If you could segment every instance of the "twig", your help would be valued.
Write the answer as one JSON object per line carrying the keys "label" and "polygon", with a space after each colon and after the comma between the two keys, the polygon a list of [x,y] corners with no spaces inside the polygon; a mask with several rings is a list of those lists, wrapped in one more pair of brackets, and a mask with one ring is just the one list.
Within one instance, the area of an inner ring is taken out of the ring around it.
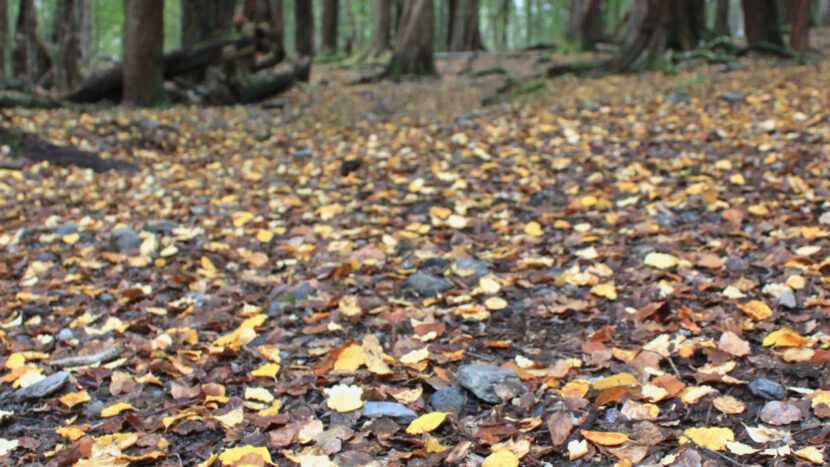
{"label": "twig", "polygon": [[109,348],[97,353],[89,355],[77,356],[60,359],[49,362],[50,365],[63,368],[68,367],[87,366],[110,360],[118,356],[123,349],[119,344],[114,347]]}
{"label": "twig", "polygon": [[731,464],[739,466],[743,465],[743,464],[715,450],[702,446],[697,443],[692,439],[687,436],[684,436],[687,440],[695,446],[702,450],[711,454],[714,454]]}

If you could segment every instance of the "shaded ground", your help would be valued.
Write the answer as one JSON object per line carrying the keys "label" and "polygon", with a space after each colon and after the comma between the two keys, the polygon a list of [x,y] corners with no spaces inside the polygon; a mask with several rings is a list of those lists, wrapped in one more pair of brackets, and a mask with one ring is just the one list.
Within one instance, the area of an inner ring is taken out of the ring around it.
{"label": "shaded ground", "polygon": [[[3,111],[11,126],[139,165],[139,173],[102,173],[32,164],[22,171],[0,169],[0,277],[3,356],[1,437],[14,446],[7,463],[137,462],[192,465],[235,447],[266,447],[276,465],[332,461],[340,465],[436,465],[443,461],[475,465],[495,451],[510,451],[491,465],[540,464],[587,464],[680,462],[729,464],[821,462],[819,450],[828,443],[828,394],[830,242],[830,76],[827,65],[795,66],[776,61],[746,61],[738,72],[704,67],[670,76],[652,75],[548,81],[544,90],[492,107],[477,105],[504,82],[503,75],[467,78],[465,58],[442,62],[443,80],[344,87],[351,73],[330,69],[316,74],[312,90],[292,90],[283,109],[240,108],[70,111]],[[486,402],[470,393],[440,405],[431,395],[455,384],[460,364],[488,363],[516,370],[525,389],[507,384],[491,391],[501,403]],[[48,395],[14,400],[13,392],[63,368],[74,367],[68,382]],[[368,418],[339,385],[355,385],[361,400],[398,402],[399,418]],[[531,74],[536,54],[472,61],[473,70],[501,65],[514,74]],[[427,434],[410,429],[404,405],[418,414],[459,410]],[[97,368],[61,359],[111,350]],[[437,297],[418,296],[430,287],[444,291]],[[256,452],[243,461],[262,463]]]}

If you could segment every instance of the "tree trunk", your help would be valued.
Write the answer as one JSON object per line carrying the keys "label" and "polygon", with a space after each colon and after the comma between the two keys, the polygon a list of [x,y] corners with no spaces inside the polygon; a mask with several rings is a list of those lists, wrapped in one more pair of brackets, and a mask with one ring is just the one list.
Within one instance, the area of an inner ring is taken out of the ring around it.
{"label": "tree trunk", "polygon": [[650,69],[659,69],[664,67],[664,56],[667,49],[672,49],[682,51],[691,49],[695,47],[704,30],[701,0],[647,0],[645,14],[637,35],[633,42],[617,57],[611,61],[609,65],[612,70],[622,72]]}
{"label": "tree trunk", "polygon": [[275,65],[285,59],[284,36],[284,28],[282,4],[282,0],[246,0],[243,4],[242,17],[238,17],[234,20],[239,32],[246,36],[253,36],[257,31],[266,33],[267,38],[257,41],[257,55],[254,59],[253,69],[261,69]]}
{"label": "tree trunk", "polygon": [[181,0],[181,48],[190,48],[207,42],[211,42],[229,37],[232,31],[233,19],[236,0]]}
{"label": "tree trunk", "polygon": [[55,40],[56,50],[55,79],[56,87],[60,90],[65,90],[75,86],[81,81],[80,66],[80,28],[77,7],[78,2],[74,0],[58,0],[55,18]]}
{"label": "tree trunk", "polygon": [[52,64],[45,46],[40,39],[37,32],[37,20],[34,0],[20,0],[16,25],[13,55],[13,76],[22,77],[30,84],[36,84],[51,68]]}
{"label": "tree trunk", "polygon": [[454,17],[454,23],[451,28],[452,34],[449,46],[449,51],[472,51],[484,49],[482,42],[479,25],[479,12],[480,0],[458,0]]}
{"label": "tree trunk", "polygon": [[375,0],[374,17],[373,46],[375,51],[385,51],[390,49],[391,12],[391,0]]}
{"label": "tree trunk", "polygon": [[742,5],[744,13],[744,28],[747,41],[750,46],[767,45],[783,48],[784,44],[782,36],[780,32],[780,25],[775,0],[742,0]]}
{"label": "tree trunk", "polygon": [[532,0],[524,0],[525,6],[526,37],[526,47],[532,47],[533,43],[534,33],[534,26],[532,6]]}
{"label": "tree trunk", "polygon": [[450,49],[454,33],[453,30],[455,26],[455,18],[457,13],[459,0],[449,0],[446,2],[447,6],[447,14],[446,43],[446,47],[448,51]]}
{"label": "tree trunk", "polygon": [[830,1],[824,1],[823,8],[820,14],[820,23],[823,25],[830,25]]}
{"label": "tree trunk", "polygon": [[584,7],[583,0],[570,0],[568,15],[568,24],[565,37],[568,42],[576,42],[580,40],[582,35],[582,30],[584,15]]}
{"label": "tree trunk", "polygon": [[312,0],[295,0],[295,46],[297,54],[301,56],[314,56],[314,22]]}
{"label": "tree trunk", "polygon": [[512,0],[503,0],[501,11],[501,46],[503,50],[508,50],[508,36],[510,20],[510,14],[512,10]]}
{"label": "tree trunk", "polygon": [[794,19],[795,13],[795,5],[796,1],[792,0],[777,0],[777,8],[779,20],[781,25],[786,26],[790,25]]}
{"label": "tree trunk", "polygon": [[635,41],[638,35],[646,13],[647,7],[647,0],[633,0],[628,13],[628,32],[626,38],[625,44],[630,45]]}
{"label": "tree trunk", "polygon": [[793,0],[793,16],[790,31],[790,47],[795,51],[799,53],[804,53],[808,51],[809,47],[809,38],[810,4],[810,0]]}
{"label": "tree trunk", "polygon": [[123,92],[123,102],[128,105],[143,106],[158,104],[164,99],[163,76],[163,20],[164,0],[125,0],[125,19],[123,43],[123,73],[124,77]]}
{"label": "tree trunk", "polygon": [[716,6],[714,28],[714,34],[717,36],[730,36],[729,17],[730,0],[717,0]]}
{"label": "tree trunk", "polygon": [[398,77],[402,75],[432,75],[436,74],[433,50],[433,43],[434,25],[433,21],[434,13],[432,0],[406,0],[396,40],[394,53],[385,73],[391,77]]}
{"label": "tree trunk", "polygon": [[582,50],[593,50],[598,42],[603,39],[604,31],[602,15],[602,0],[588,0],[588,6],[585,12],[583,20]]}
{"label": "tree trunk", "polygon": [[8,0],[0,0],[0,79],[5,80],[7,73],[8,41]]}
{"label": "tree trunk", "polygon": [[338,0],[323,0],[321,24],[321,43],[324,54],[333,55],[337,53],[338,8]]}

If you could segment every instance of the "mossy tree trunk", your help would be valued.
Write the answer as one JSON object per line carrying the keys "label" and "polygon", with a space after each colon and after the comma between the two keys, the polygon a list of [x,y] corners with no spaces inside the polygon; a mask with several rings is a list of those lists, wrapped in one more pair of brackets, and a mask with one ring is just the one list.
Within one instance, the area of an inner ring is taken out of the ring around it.
{"label": "mossy tree trunk", "polygon": [[396,40],[394,52],[386,71],[386,75],[393,78],[403,75],[436,75],[433,47],[434,21],[433,0],[406,0]]}

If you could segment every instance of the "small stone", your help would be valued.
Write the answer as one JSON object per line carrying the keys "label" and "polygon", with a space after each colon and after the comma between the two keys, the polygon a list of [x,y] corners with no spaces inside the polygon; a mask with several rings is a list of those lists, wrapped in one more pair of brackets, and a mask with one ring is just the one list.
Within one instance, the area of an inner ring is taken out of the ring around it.
{"label": "small stone", "polygon": [[795,404],[782,402],[777,400],[767,402],[760,412],[759,416],[765,423],[773,425],[785,425],[802,420],[803,416],[800,409]]}
{"label": "small stone", "polygon": [[665,228],[669,228],[674,227],[677,223],[677,219],[675,215],[662,213],[657,215],[657,224],[661,227]]}
{"label": "small stone", "polygon": [[787,290],[778,297],[778,304],[789,309],[793,309],[797,307],[796,299],[794,294],[791,290]]}
{"label": "small stone", "polygon": [[492,365],[480,364],[472,364],[459,366],[456,376],[459,384],[471,391],[474,395],[480,399],[490,403],[498,403],[502,400],[497,393],[497,386],[507,383],[517,383],[521,386],[521,382],[516,372],[508,369]]}
{"label": "small stone", "polygon": [[139,128],[144,131],[151,131],[157,129],[161,127],[161,125],[158,121],[149,119],[142,119],[139,123]]}
{"label": "small stone", "polygon": [[305,148],[307,149],[302,149],[297,151],[294,153],[294,157],[299,158],[307,158],[312,156],[313,152],[309,149]]}
{"label": "small stone", "polygon": [[420,272],[417,272],[408,277],[404,285],[405,289],[413,291],[422,297],[434,297],[452,288],[452,284],[444,279],[434,277]]}
{"label": "small stone", "polygon": [[380,417],[384,416],[397,419],[415,419],[419,415],[402,404],[394,402],[378,402],[370,401],[364,403],[363,410],[363,416],[368,417]]}
{"label": "small stone", "polygon": [[738,273],[748,270],[748,265],[746,261],[739,257],[735,256],[731,256],[726,260],[725,265],[728,271]]}
{"label": "small stone", "polygon": [[58,332],[57,337],[60,340],[64,341],[68,341],[74,338],[74,334],[72,330],[68,328],[63,328]]}
{"label": "small stone", "polygon": [[291,293],[295,301],[299,301],[307,299],[310,295],[315,295],[317,291],[314,287],[307,283],[301,283],[294,288]]}
{"label": "small stone", "polygon": [[731,92],[727,92],[722,95],[722,99],[728,102],[733,103],[741,103],[745,101],[745,95],[741,93]]}
{"label": "small stone", "polygon": [[69,373],[65,371],[59,371],[32,385],[15,391],[15,395],[18,399],[43,398],[60,390],[69,377]]}
{"label": "small stone", "polygon": [[457,414],[462,411],[466,403],[466,394],[463,389],[455,386],[451,386],[437,391],[430,397],[430,403],[435,411],[448,412]]}
{"label": "small stone", "polygon": [[752,381],[748,386],[749,389],[752,394],[768,400],[780,400],[786,398],[786,389],[781,384],[764,378],[759,378]]}
{"label": "small stone", "polygon": [[823,225],[830,225],[830,211],[823,213],[819,218],[819,223]]}
{"label": "small stone", "polygon": [[59,236],[70,235],[68,234],[77,233],[79,230],[77,225],[71,222],[66,223],[62,224],[56,229],[55,234]]}
{"label": "small stone", "polygon": [[475,275],[480,276],[486,276],[491,272],[488,266],[488,263],[484,261],[470,258],[463,258],[455,261],[455,270],[469,270],[471,269],[475,271]]}
{"label": "small stone", "polygon": [[136,233],[136,232],[127,227],[123,227],[113,230],[109,239],[109,250],[118,253],[130,250],[137,249],[141,246],[142,241]]}

